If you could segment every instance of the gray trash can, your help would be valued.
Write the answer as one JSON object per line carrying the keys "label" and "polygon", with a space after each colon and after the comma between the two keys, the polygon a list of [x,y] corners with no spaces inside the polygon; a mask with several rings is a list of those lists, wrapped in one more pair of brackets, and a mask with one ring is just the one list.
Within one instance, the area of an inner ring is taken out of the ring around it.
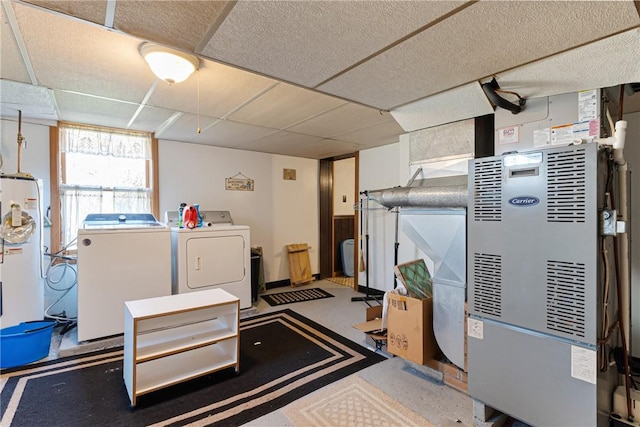
{"label": "gray trash can", "polygon": [[256,302],[258,298],[259,285],[260,271],[262,259],[262,256],[260,252],[252,249],[251,252],[251,290],[252,302]]}
{"label": "gray trash can", "polygon": [[354,277],[354,239],[348,239],[341,242],[341,251],[343,270],[344,275],[350,277]]}

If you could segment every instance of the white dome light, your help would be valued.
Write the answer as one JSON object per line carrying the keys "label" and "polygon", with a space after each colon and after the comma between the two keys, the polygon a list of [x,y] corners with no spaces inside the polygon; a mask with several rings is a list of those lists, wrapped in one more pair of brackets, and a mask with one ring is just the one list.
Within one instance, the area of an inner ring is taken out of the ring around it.
{"label": "white dome light", "polygon": [[177,51],[161,46],[149,43],[143,43],[140,47],[140,52],[154,74],[159,78],[170,84],[179,83],[187,79],[192,73],[198,69],[199,63],[198,58],[192,55]]}

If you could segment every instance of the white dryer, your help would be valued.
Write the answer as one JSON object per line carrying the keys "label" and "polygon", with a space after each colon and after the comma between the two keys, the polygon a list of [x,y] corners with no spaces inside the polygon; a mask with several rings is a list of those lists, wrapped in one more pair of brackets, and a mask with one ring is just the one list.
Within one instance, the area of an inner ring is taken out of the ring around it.
{"label": "white dryer", "polygon": [[172,293],[177,294],[219,288],[224,290],[239,298],[241,310],[252,306],[251,297],[250,231],[249,226],[233,224],[229,211],[200,211],[203,226],[192,229],[177,227],[178,212],[166,212],[166,221],[171,226],[172,244]]}

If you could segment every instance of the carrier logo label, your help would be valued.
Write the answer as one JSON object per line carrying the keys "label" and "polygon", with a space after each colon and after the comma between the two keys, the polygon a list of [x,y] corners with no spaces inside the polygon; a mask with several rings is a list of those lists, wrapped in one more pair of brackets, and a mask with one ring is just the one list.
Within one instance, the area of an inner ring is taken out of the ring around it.
{"label": "carrier logo label", "polygon": [[507,202],[510,204],[514,206],[520,207],[524,207],[537,205],[540,201],[537,197],[531,196],[519,196],[517,197],[512,198]]}

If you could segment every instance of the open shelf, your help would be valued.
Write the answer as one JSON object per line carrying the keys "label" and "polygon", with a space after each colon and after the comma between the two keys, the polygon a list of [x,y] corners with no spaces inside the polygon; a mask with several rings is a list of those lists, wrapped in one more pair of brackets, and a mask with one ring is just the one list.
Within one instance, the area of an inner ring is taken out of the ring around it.
{"label": "open shelf", "polygon": [[147,393],[219,370],[233,367],[239,373],[239,299],[221,289],[215,289],[142,300],[125,302],[125,324],[123,376],[132,406],[136,406],[136,396]]}

